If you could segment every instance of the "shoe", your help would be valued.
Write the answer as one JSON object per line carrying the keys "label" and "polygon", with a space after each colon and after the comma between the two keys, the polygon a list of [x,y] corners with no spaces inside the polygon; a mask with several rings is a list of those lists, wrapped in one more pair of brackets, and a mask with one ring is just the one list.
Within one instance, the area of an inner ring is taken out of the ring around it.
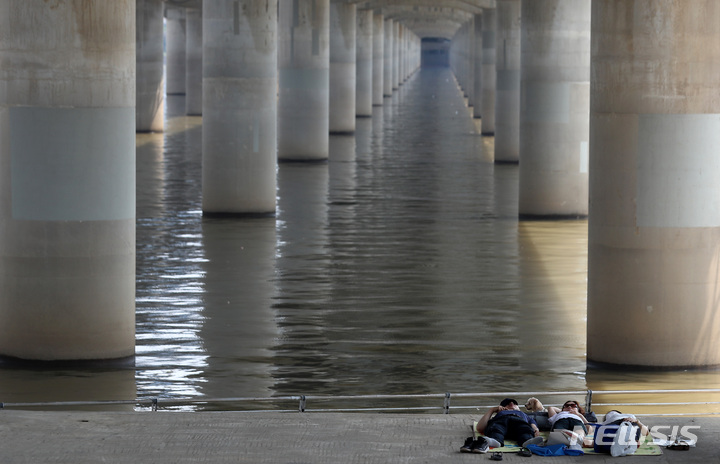
{"label": "shoe", "polygon": [[667,447],[668,449],[677,450],[685,450],[683,451],[689,450],[690,445],[686,442],[681,440],[676,440],[675,442]]}
{"label": "shoe", "polygon": [[492,460],[496,461],[500,461],[503,460],[503,456],[501,452],[493,452],[489,459]]}
{"label": "shoe", "polygon": [[532,456],[532,452],[528,449],[529,448],[523,447],[518,453],[519,456],[526,457],[530,457]]}
{"label": "shoe", "polygon": [[475,453],[479,453],[486,454],[489,448],[489,443],[484,437],[480,437],[476,440],[475,440],[471,447],[471,452]]}
{"label": "shoe", "polygon": [[541,445],[544,443],[544,439],[542,436],[538,436],[527,440],[522,444],[522,447],[525,448],[529,445]]}
{"label": "shoe", "polygon": [[473,445],[475,441],[473,437],[468,437],[465,441],[464,445],[460,448],[460,452],[463,452],[468,453],[472,452],[472,445]]}

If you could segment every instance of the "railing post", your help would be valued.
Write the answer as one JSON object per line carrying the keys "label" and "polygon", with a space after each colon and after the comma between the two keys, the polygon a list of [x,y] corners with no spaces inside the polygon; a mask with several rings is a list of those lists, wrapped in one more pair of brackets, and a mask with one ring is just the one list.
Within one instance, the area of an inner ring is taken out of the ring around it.
{"label": "railing post", "polygon": [[451,394],[450,392],[446,392],[445,396],[444,405],[444,414],[449,414],[450,404],[450,400]]}
{"label": "railing post", "polygon": [[299,410],[300,412],[304,412],[306,407],[306,399],[305,395],[301,395],[300,400],[299,406]]}
{"label": "railing post", "polygon": [[587,390],[586,399],[586,409],[589,413],[592,409],[592,393],[593,393],[591,389],[589,389]]}
{"label": "railing post", "polygon": [[152,401],[152,411],[158,411],[158,400],[157,398],[153,398]]}

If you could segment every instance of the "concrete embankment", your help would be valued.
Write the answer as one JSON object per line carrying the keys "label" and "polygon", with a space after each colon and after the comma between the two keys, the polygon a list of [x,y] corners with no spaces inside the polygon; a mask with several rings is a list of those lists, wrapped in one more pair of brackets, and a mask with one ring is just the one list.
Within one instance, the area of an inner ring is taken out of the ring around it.
{"label": "concrete embankment", "polygon": [[[0,411],[0,431],[3,463],[166,463],[378,463],[470,463],[489,460],[490,455],[460,453],[459,448],[470,433],[469,424],[478,416],[458,414],[274,413],[220,412],[50,412],[7,410]],[[692,426],[688,430],[697,436],[697,446],[687,451],[663,450],[662,456],[634,456],[618,458],[597,455],[552,457],[526,457],[505,453],[503,461],[519,463],[531,459],[549,463],[600,462],[655,464],[681,462],[720,462],[720,418],[640,417],[648,426],[663,426],[666,434],[674,427]]]}

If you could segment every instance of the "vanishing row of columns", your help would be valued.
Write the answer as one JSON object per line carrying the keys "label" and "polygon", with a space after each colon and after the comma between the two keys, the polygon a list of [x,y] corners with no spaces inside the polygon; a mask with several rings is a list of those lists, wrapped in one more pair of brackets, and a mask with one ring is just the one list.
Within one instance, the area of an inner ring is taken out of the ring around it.
{"label": "vanishing row of columns", "polygon": [[498,0],[496,9],[488,9],[476,15],[459,29],[452,42],[450,53],[451,66],[473,110],[474,117],[482,119],[482,134],[494,136],[494,158],[496,163],[518,163],[522,152],[520,167],[519,217],[586,217],[588,213],[588,162],[590,75],[590,0],[524,2],[520,0]]}
{"label": "vanishing row of columns", "polygon": [[[356,117],[371,117],[373,105],[382,105],[420,64],[420,39],[400,23],[370,10],[358,10],[355,4],[325,0],[296,0],[292,2],[251,2],[242,6],[236,1],[205,1],[203,10],[170,11],[168,15],[168,93],[182,92],[181,76],[185,75],[186,114],[203,116],[203,210],[205,214],[228,215],[273,215],[275,211],[275,165],[277,161],[325,161],[329,155],[329,134],[350,134],[354,132]],[[161,110],[155,100],[163,97],[159,90],[149,98],[138,98],[138,112]],[[157,0],[143,0],[156,8],[151,15],[159,29],[162,21],[162,4]],[[138,83],[150,76],[156,80],[155,89],[162,89],[157,68],[153,74],[138,75]],[[160,126],[141,126],[138,117],[138,130],[163,130]],[[185,68],[183,73],[181,56],[185,52]],[[149,38],[157,42],[157,34],[147,34]],[[186,32],[183,40],[183,17]],[[144,47],[139,37],[138,48]]]}
{"label": "vanishing row of columns", "polygon": [[[11,0],[0,3],[3,32],[0,36],[0,270],[0,356],[37,360],[131,359],[135,350],[135,130],[162,130],[165,93],[163,66],[163,3],[159,0],[71,0],[51,5],[39,0]],[[168,92],[179,92],[177,70],[183,68],[187,113],[203,115],[203,211],[209,214],[274,215],[276,206],[276,168],[278,160],[327,160],[329,132],[354,132],[355,116],[371,116],[376,95],[389,96],[419,65],[420,39],[393,20],[346,3],[323,0],[264,1],[204,0],[203,11],[187,9],[184,30],[172,12],[168,20]],[[179,60],[171,45],[182,34],[185,38],[184,59]]]}
{"label": "vanishing row of columns", "polygon": [[[562,149],[552,139],[562,139],[571,119],[585,117],[574,103],[589,86],[589,162],[588,360],[606,363],[663,367],[720,365],[720,318],[718,314],[720,279],[720,163],[716,154],[720,139],[720,12],[715,0],[529,0],[496,0],[496,108],[505,107],[503,89],[520,80],[521,92],[507,101],[519,100],[520,166],[532,165],[530,145],[542,146],[542,157]],[[135,202],[136,51],[135,0],[71,0],[48,7],[46,1],[11,0],[0,3],[4,27],[0,42],[0,355],[40,360],[125,358],[134,354]],[[208,211],[268,214],[274,211],[277,107],[294,88],[317,89],[315,69],[285,71],[278,63],[297,64],[327,50],[327,33],[311,24],[311,8],[303,1],[281,3],[297,6],[291,13],[281,10],[278,30],[277,1],[204,0],[202,57],[203,181],[217,184],[217,191],[205,191]],[[576,47],[561,24],[579,5],[590,6],[591,37],[592,74],[588,83],[570,77],[575,59],[565,54]],[[377,102],[380,57],[375,46],[388,23],[373,17],[373,102]],[[579,155],[545,164],[545,170],[584,169]],[[521,71],[500,66],[518,55],[511,47],[521,40]],[[522,32],[499,32],[505,22],[522,24]],[[290,35],[289,48],[277,47],[277,32]],[[500,141],[501,111],[496,110],[496,144]],[[557,175],[555,183],[566,183],[565,176]],[[503,20],[506,9],[516,13]]]}
{"label": "vanishing row of columns", "polygon": [[[720,232],[720,165],[717,158],[720,134],[720,11],[712,0],[605,1],[599,0],[497,0],[495,10],[485,10],[457,32],[451,51],[452,67],[476,116],[482,117],[482,132],[494,132],[495,159],[499,162],[519,162],[519,216],[589,216],[587,328],[587,354],[589,362],[667,367],[720,365]],[[495,100],[485,100],[495,85]],[[497,82],[485,80],[492,72]]]}

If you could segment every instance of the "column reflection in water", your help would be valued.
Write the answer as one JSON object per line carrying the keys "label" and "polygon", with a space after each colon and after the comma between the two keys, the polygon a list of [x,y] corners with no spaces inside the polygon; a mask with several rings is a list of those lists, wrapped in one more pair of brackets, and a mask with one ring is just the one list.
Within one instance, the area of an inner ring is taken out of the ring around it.
{"label": "column reflection in water", "polygon": [[274,218],[252,219],[215,219],[203,218],[202,223],[202,240],[206,259],[202,266],[204,273],[204,322],[199,333],[207,357],[207,365],[204,375],[208,381],[201,386],[204,396],[209,398],[246,397],[268,397],[273,393],[272,363],[272,347],[279,335],[275,312],[272,307],[272,299],[275,292],[274,274],[275,270],[276,230]]}
{"label": "column reflection in water", "polygon": [[[26,368],[4,366],[0,378],[0,397],[4,403],[33,402],[105,401],[111,399],[134,400],[136,395],[135,371],[131,369],[111,370],[84,367],[76,370],[72,368]],[[51,408],[55,410],[59,409],[74,410],[81,409],[111,411],[131,411],[135,408],[133,404],[121,405],[85,406],[66,406],[62,408]]]}
{"label": "column reflection in water", "polygon": [[163,157],[164,143],[164,135],[156,133],[136,134],[136,197],[140,199],[136,200],[136,221],[141,222],[156,217],[161,216],[164,209],[163,201],[164,179],[164,161]]}
{"label": "column reflection in water", "polygon": [[[612,369],[604,369],[588,367],[587,372],[587,388],[594,391],[593,402],[599,405],[592,408],[599,413],[604,413],[611,409],[620,409],[624,412],[639,414],[666,414],[691,413],[698,414],[720,412],[720,392],[685,393],[681,394],[656,393],[639,395],[634,393],[602,394],[602,391],[669,390],[715,389],[720,383],[720,370],[683,370],[679,371]],[[603,406],[602,403],[626,403],[630,406]],[[661,403],[681,403],[688,402],[696,404],[672,404],[663,407]],[[651,421],[651,425],[659,422]]]}
{"label": "column reflection in water", "polygon": [[385,108],[382,106],[373,106],[372,127],[372,132],[370,149],[371,149],[370,153],[374,159],[383,158],[383,140],[384,134],[383,129],[385,125]]}
{"label": "column reflection in water", "polygon": [[[200,238],[200,168],[201,117],[167,116],[165,134],[146,136],[151,138],[162,137],[162,142],[142,143],[143,136],[138,136],[137,165],[137,217],[136,232],[137,240],[136,267],[136,385],[138,396],[191,397],[199,395],[198,386],[205,381],[200,377],[206,363],[206,357],[198,334],[203,322],[202,289],[202,269],[199,264],[205,259]],[[183,97],[169,96],[167,109],[170,115],[182,114],[185,101]]]}
{"label": "column reflection in water", "polygon": [[328,350],[328,327],[325,319],[330,307],[331,284],[328,251],[328,192],[329,184],[328,163],[280,163],[278,171],[277,263],[277,287],[273,307],[277,315],[280,335],[275,346],[275,371],[277,393],[288,394],[325,392],[325,386],[336,382],[329,361],[338,355],[334,350]]}
{"label": "column reflection in water", "polygon": [[329,200],[330,204],[340,206],[344,205],[351,206],[355,201],[356,179],[356,140],[354,136],[340,135],[335,135],[330,137],[329,144],[330,151],[328,168],[329,172]]}
{"label": "column reflection in water", "polygon": [[565,388],[581,390],[585,388],[586,306],[587,276],[587,220],[573,221],[523,221],[518,224],[518,239],[520,246],[520,283],[523,290],[521,297],[522,314],[518,322],[518,336],[523,346],[523,367],[528,370],[542,371],[545,375],[533,379],[532,389],[553,390],[564,384]]}
{"label": "column reflection in water", "polygon": [[374,123],[372,118],[358,118],[356,121],[356,131],[353,138],[354,138],[356,147],[355,152],[357,163],[362,163],[367,157],[371,156],[371,148],[373,133],[373,125]]}

